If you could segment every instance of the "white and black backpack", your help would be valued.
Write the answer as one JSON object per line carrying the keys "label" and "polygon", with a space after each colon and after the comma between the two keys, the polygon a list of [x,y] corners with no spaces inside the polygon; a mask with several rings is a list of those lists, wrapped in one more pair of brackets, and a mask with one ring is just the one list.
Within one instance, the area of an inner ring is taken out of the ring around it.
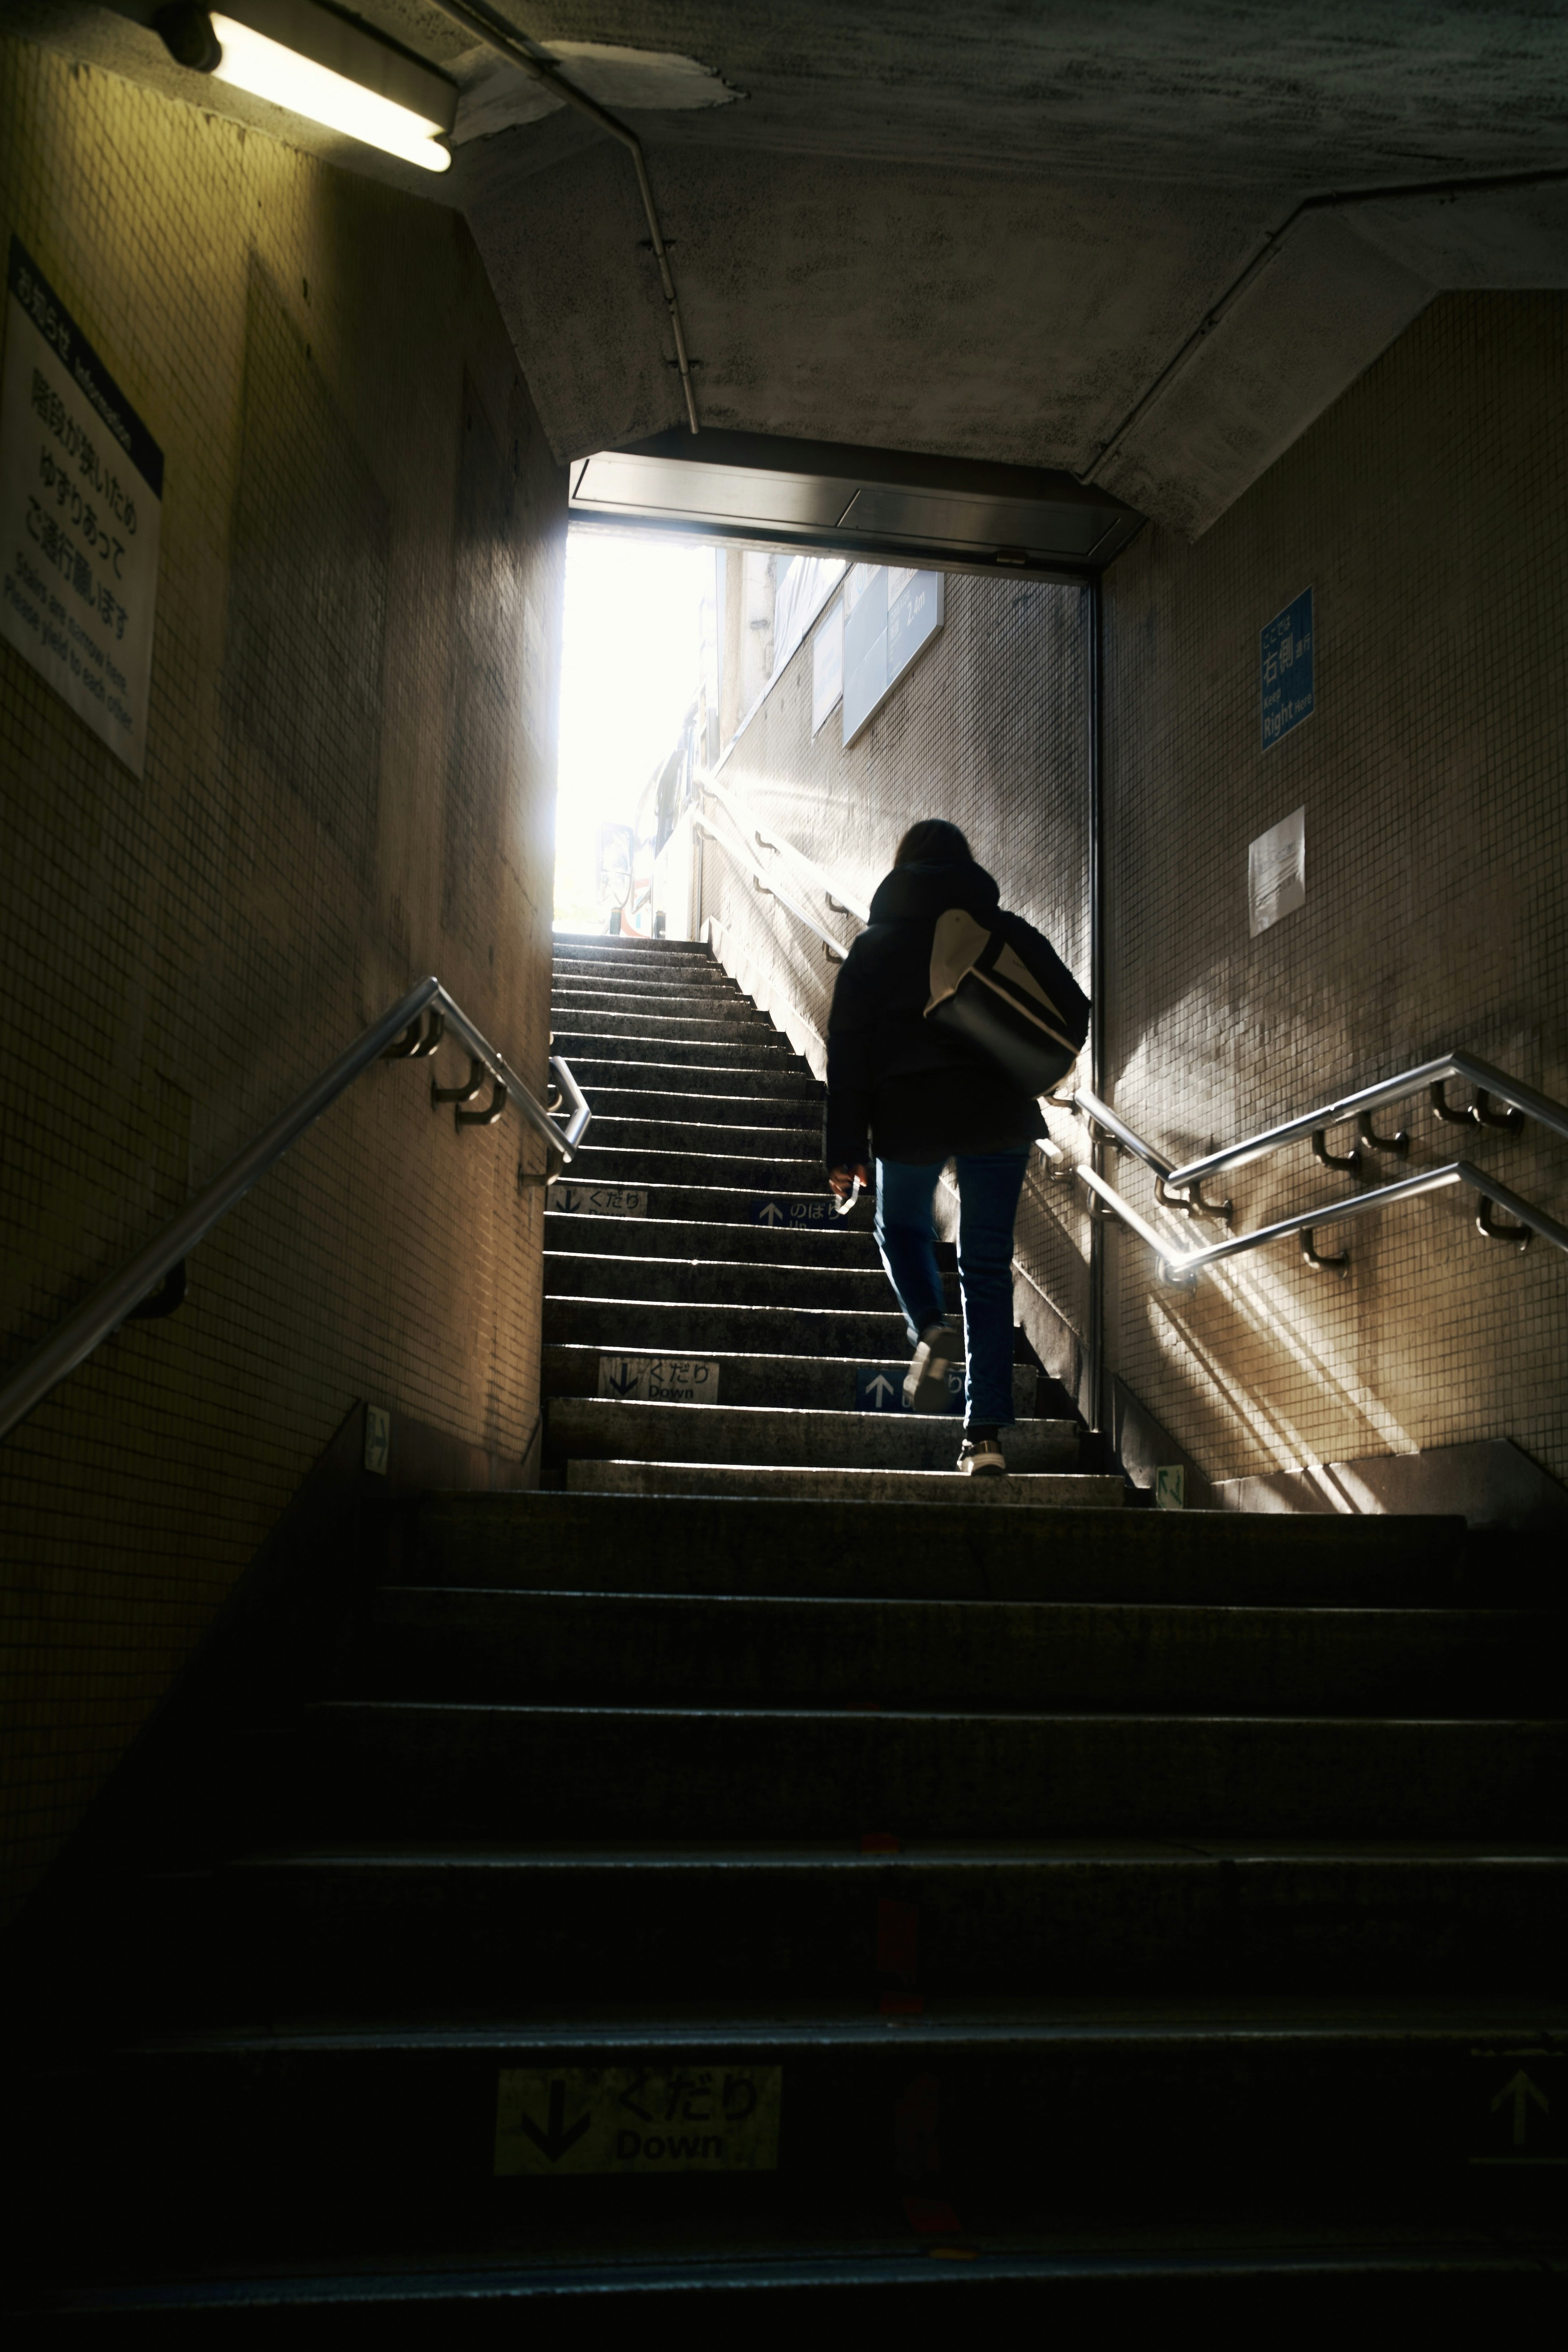
{"label": "white and black backpack", "polygon": [[1017,918],[1006,918],[1010,934],[988,928],[963,908],[952,908],[936,919],[924,1018],[976,1049],[1021,1091],[1038,1096],[1058,1083],[1078,1057],[1088,1032],[1090,1004],[1048,941]]}

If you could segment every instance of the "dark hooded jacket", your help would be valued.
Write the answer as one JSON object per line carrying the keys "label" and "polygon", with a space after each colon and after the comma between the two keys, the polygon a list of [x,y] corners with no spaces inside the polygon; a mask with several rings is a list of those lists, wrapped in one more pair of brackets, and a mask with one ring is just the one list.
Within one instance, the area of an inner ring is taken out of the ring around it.
{"label": "dark hooded jacket", "polygon": [[998,885],[972,861],[963,865],[912,865],[896,868],[881,882],[871,903],[869,927],[856,940],[837,977],[828,1026],[825,1157],[827,1169],[880,1159],[921,1164],[1018,1146],[1048,1132],[1037,1099],[1021,1092],[974,1050],[924,1019],[934,926],[942,912],[961,906],[991,929],[1033,936],[1020,919],[1000,911]]}

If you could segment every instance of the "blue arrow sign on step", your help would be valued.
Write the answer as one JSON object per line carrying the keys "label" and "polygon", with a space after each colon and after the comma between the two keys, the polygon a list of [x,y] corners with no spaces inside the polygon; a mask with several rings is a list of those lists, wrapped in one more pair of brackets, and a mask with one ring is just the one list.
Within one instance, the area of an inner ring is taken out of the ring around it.
{"label": "blue arrow sign on step", "polygon": [[783,1212],[775,1202],[769,1200],[757,1204],[753,1213],[755,1221],[765,1225],[775,1226],[785,1221]]}
{"label": "blue arrow sign on step", "polygon": [[564,2122],[566,2086],[564,2079],[556,2079],[551,2084],[548,2125],[543,2130],[520,2112],[517,2119],[520,2127],[552,2164],[557,2162],[588,2130],[592,2116],[584,2115],[568,2128]]}

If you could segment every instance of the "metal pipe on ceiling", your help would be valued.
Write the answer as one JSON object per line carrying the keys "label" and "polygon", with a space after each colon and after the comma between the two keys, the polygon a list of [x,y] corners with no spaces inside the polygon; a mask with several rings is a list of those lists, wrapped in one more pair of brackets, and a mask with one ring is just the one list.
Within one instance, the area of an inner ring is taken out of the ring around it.
{"label": "metal pipe on ceiling", "polygon": [[623,146],[631,157],[671,326],[689,429],[694,436],[700,431],[692,373],[680,310],[642,145],[635,132],[567,79],[558,59],[540,43],[467,0],[435,0],[442,11],[500,55],[552,89],[563,102],[586,115]]}
{"label": "metal pipe on ceiling", "polygon": [[1260,247],[1122,419],[1079,479],[1089,485],[1115,455],[1134,427],[1185,367],[1192,356],[1267,266],[1277,257],[1294,231],[1312,214],[1373,205],[1424,200],[1451,200],[1467,194],[1481,194],[1568,182],[1568,167],[1552,167],[1528,173],[1493,174],[1327,193],[1301,200],[1279,228],[1268,232]]}

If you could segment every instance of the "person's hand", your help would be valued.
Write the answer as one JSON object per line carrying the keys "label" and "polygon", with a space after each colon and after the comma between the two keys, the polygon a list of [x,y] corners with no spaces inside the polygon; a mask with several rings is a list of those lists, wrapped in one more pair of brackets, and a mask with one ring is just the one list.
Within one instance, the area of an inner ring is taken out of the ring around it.
{"label": "person's hand", "polygon": [[870,1171],[865,1162],[857,1162],[853,1167],[840,1166],[830,1170],[827,1180],[829,1187],[837,1198],[843,1199],[848,1195],[855,1182],[858,1181],[863,1189],[868,1189],[871,1182]]}

